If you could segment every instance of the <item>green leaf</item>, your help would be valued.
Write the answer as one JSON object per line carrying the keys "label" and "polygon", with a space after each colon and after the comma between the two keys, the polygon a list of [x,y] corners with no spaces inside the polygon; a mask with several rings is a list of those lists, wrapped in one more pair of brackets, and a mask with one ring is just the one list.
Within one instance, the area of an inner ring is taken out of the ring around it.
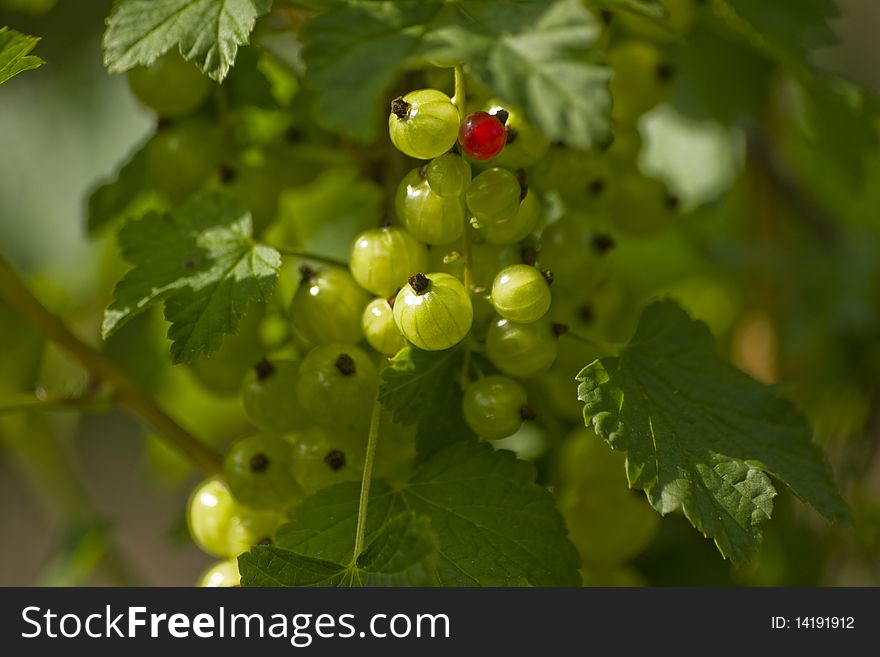
{"label": "green leaf", "polygon": [[627,452],[627,474],[630,486],[644,490],[651,504],[662,514],[681,509],[696,529],[712,537],[722,554],[741,564],[756,549],[761,539],[761,524],[770,517],[775,490],[770,475],[786,484],[795,494],[830,519],[846,518],[846,508],[836,489],[830,469],[819,448],[812,442],[809,424],[792,403],[779,396],[774,388],[758,383],[723,360],[716,353],[714,342],[705,324],[692,320],[674,301],[664,300],[647,306],[633,338],[620,356],[597,360],[579,373],[579,398],[585,403],[584,418],[614,449]]}
{"label": "green leaf", "polygon": [[722,18],[731,29],[760,50],[792,68],[802,68],[816,48],[837,42],[829,22],[840,16],[835,0],[802,0],[783,2],[769,2],[765,0],[712,0],[712,6],[716,14]]}
{"label": "green leaf", "polygon": [[610,134],[610,97],[607,87],[610,69],[593,61],[588,51],[598,37],[599,29],[594,18],[578,0],[558,0],[550,4],[542,0],[506,0],[490,3],[479,0],[464,0],[452,3],[433,0],[384,1],[339,3],[313,20],[304,31],[304,55],[309,83],[318,91],[318,114],[329,127],[362,139],[376,139],[389,100],[383,95],[400,72],[410,65],[434,61],[462,62],[504,101],[519,106],[530,120],[553,139],[564,139],[575,147],[587,148],[596,142],[604,142]]}
{"label": "green leaf", "polygon": [[417,424],[415,440],[418,452],[423,458],[453,442],[477,440],[475,436],[465,423],[462,412],[463,393],[457,382],[464,366],[465,351],[458,347],[441,351],[427,352],[408,345],[391,360],[390,366],[383,371],[379,394],[380,402],[392,413],[395,422],[405,425]]}
{"label": "green leaf", "polygon": [[698,119],[710,119],[731,124],[755,118],[765,111],[770,79],[775,69],[774,63],[761,53],[754,50],[722,29],[696,28],[687,34],[687,42],[676,46],[670,54],[676,73],[674,80],[672,102],[688,116]]}
{"label": "green leaf", "polygon": [[[439,584],[446,586],[555,586],[580,585],[579,560],[550,492],[534,483],[535,473],[531,464],[516,459],[512,452],[494,451],[487,443],[456,443],[440,451],[419,466],[405,486],[395,488],[376,482],[372,485],[366,534],[369,543],[383,531],[389,519],[408,509],[427,517],[440,543],[436,570]],[[359,484],[352,482],[325,489],[301,502],[291,521],[280,529],[276,537],[277,545],[309,557],[340,563],[350,563],[358,512]]]}
{"label": "green leaf", "polygon": [[868,160],[876,153],[880,142],[880,116],[874,99],[861,89],[842,79],[824,79],[814,78],[803,85],[810,125],[808,140],[816,153],[820,153],[826,164],[841,172],[859,187],[864,183]]}
{"label": "green leaf", "polygon": [[527,117],[551,139],[563,140],[574,148],[589,149],[597,143],[606,144],[611,136],[609,83],[611,76],[610,69],[591,60],[586,49],[596,41],[601,30],[595,19],[578,0],[560,0],[552,5],[533,26],[517,34],[502,34],[491,48],[484,65],[478,61],[471,63],[497,95],[514,106],[526,108]]}
{"label": "green leaf", "polygon": [[238,558],[243,586],[426,586],[436,583],[435,567],[437,556],[437,539],[427,518],[410,512],[404,512],[390,520],[377,534],[352,566],[303,555],[279,545],[257,547]]}
{"label": "green leaf", "polygon": [[321,121],[329,127],[362,139],[374,139],[378,134],[379,118],[386,110],[382,94],[415,51],[428,22],[436,15],[442,4],[434,0],[422,2],[374,2],[338,6],[318,16],[307,25],[303,33],[305,46],[303,54],[306,64],[308,82],[318,90],[317,114]]}
{"label": "green leaf", "polygon": [[257,18],[270,10],[272,0],[121,0],[115,4],[108,21],[103,41],[105,65],[111,73],[124,72],[138,65],[148,65],[175,46],[179,46],[180,51],[186,59],[195,61],[204,72],[217,81],[222,81],[235,61],[238,47],[247,43]]}
{"label": "green leaf", "polygon": [[22,34],[3,26],[0,30],[0,84],[25,71],[37,69],[45,63],[41,58],[29,54],[39,42],[39,38]]}
{"label": "green leaf", "polygon": [[164,301],[166,318],[170,323],[171,354],[175,362],[190,362],[198,356],[210,354],[219,348],[225,335],[237,332],[240,320],[249,303],[266,301],[274,287],[281,262],[278,252],[268,247],[255,244],[251,237],[251,217],[241,202],[224,193],[203,193],[193,197],[173,213],[163,215],[153,212],[124,226],[118,235],[123,257],[135,267],[116,285],[113,302],[105,314],[102,331],[106,339],[133,317],[158,302]]}

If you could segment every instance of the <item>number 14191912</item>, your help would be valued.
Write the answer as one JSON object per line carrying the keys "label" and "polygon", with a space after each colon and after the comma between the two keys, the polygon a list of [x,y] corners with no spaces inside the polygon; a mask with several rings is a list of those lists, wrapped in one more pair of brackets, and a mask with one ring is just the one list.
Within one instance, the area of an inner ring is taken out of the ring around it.
{"label": "number 14191912", "polygon": [[795,626],[799,629],[854,629],[854,617],[837,617],[833,616],[829,617],[819,617],[805,616],[795,618]]}

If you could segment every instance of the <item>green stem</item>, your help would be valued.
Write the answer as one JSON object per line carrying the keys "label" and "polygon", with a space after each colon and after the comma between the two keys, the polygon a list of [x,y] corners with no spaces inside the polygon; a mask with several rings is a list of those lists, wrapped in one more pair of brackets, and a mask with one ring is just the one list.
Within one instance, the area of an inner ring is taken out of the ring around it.
{"label": "green stem", "polygon": [[473,294],[472,283],[472,247],[470,226],[465,224],[465,229],[463,237],[463,256],[464,260],[463,275],[463,284],[469,295]]}
{"label": "green stem", "polygon": [[75,336],[59,317],[46,309],[27,287],[9,262],[0,255],[0,296],[20,315],[48,339],[56,344],[89,372],[94,379],[108,385],[118,403],[150,427],[171,446],[208,474],[218,473],[222,468],[222,457],[211,447],[199,441],[162,410],[153,398],[129,379],[127,375],[102,353],[89,346]]}
{"label": "green stem", "polygon": [[625,344],[609,342],[596,338],[587,337],[567,330],[561,337],[568,338],[586,344],[610,355],[619,355],[625,346]]}
{"label": "green stem", "polygon": [[373,406],[369,431],[361,486],[356,533],[351,565],[354,566],[364,547],[368,506],[373,467],[378,440],[381,415],[381,404],[377,396]]}
{"label": "green stem", "polygon": [[41,397],[30,395],[18,395],[10,399],[0,402],[0,415],[20,412],[35,411],[41,412],[66,411],[83,413],[90,412],[103,412],[111,410],[114,406],[112,398],[104,396],[61,397],[61,396]]}
{"label": "green stem", "polygon": [[466,102],[465,81],[463,69],[463,65],[456,65],[454,68],[454,95],[452,100],[453,102],[459,110],[462,120],[466,117]]}
{"label": "green stem", "polygon": [[464,355],[459,380],[463,390],[466,390],[470,383],[470,368],[473,346],[469,341],[468,343],[464,345]]}
{"label": "green stem", "polygon": [[320,262],[327,264],[344,268],[348,268],[348,263],[344,261],[328,256],[304,251],[272,246],[276,251],[285,256]]}

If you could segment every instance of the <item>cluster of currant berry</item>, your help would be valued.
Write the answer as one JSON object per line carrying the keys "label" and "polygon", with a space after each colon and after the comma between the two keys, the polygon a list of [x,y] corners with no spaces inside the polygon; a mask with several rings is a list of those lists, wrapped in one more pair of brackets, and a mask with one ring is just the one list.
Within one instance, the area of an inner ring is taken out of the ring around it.
{"label": "cluster of currant berry", "polygon": [[[448,96],[438,90],[419,90],[393,101],[389,121],[391,141],[404,153],[427,162],[412,169],[400,182],[395,198],[396,224],[386,223],[355,236],[347,269],[340,266],[300,267],[301,278],[289,307],[293,330],[313,347],[300,359],[262,360],[245,380],[242,396],[245,412],[261,433],[237,441],[226,454],[223,478],[205,481],[190,498],[189,527],[197,544],[211,554],[225,559],[203,575],[202,584],[220,585],[237,583],[235,557],[252,545],[270,540],[288,512],[306,495],[338,481],[359,479],[379,384],[378,358],[360,346],[363,340],[382,357],[392,357],[407,345],[431,352],[449,349],[464,341],[466,349],[485,353],[487,371],[465,372],[462,413],[467,424],[480,437],[490,440],[507,438],[533,417],[522,381],[548,370],[556,359],[561,326],[550,319],[552,273],[536,266],[536,250],[526,243],[543,223],[544,205],[537,192],[529,191],[524,171],[497,166],[504,158],[528,158],[528,148],[505,147],[519,119],[507,111],[473,112],[462,121],[460,111]],[[397,425],[384,417],[374,473],[391,477],[410,462],[413,432]],[[474,177],[471,166],[483,169]]]}
{"label": "cluster of currant berry", "polygon": [[[333,483],[361,478],[369,428],[381,407],[375,403],[382,365],[408,345],[423,351],[442,351],[461,345],[468,355],[465,373],[447,385],[462,387],[462,416],[472,431],[485,440],[500,440],[516,434],[535,414],[528,404],[528,387],[547,373],[559,359],[560,338],[572,321],[593,319],[581,302],[604,276],[606,255],[616,242],[611,232],[600,229],[607,188],[617,182],[615,162],[626,158],[628,170],[639,145],[616,144],[602,152],[577,151],[549,141],[514,110],[489,101],[469,114],[441,90],[420,89],[393,100],[388,121],[391,142],[404,154],[421,161],[400,180],[394,200],[395,217],[354,237],[347,266],[304,266],[288,312],[293,330],[311,348],[299,359],[262,360],[245,381],[242,397],[247,416],[262,433],[237,441],[226,455],[223,478],[203,482],[191,499],[188,522],[195,541],[208,552],[226,559],[204,574],[203,584],[220,585],[238,582],[234,557],[254,544],[267,541],[302,497]],[[375,473],[392,478],[409,467],[413,451],[413,433],[383,415]],[[575,373],[567,371],[549,378],[570,382]],[[550,293],[555,279],[562,293],[557,300]],[[620,195],[629,199],[634,190],[627,188]],[[577,180],[571,189],[560,183]]]}

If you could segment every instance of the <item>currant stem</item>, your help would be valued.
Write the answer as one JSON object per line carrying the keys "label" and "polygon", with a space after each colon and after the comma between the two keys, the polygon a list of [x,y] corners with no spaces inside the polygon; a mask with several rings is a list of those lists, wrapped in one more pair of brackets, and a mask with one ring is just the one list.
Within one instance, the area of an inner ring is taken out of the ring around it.
{"label": "currant stem", "polygon": [[560,338],[565,337],[596,348],[604,352],[608,355],[619,355],[625,346],[625,344],[609,342],[596,338],[592,338],[578,334],[569,330],[561,334]]}
{"label": "currant stem", "polygon": [[154,430],[173,448],[185,456],[192,464],[210,474],[219,473],[222,468],[222,457],[211,447],[199,441],[162,410],[154,399],[129,379],[127,375],[102,353],[91,347],[75,336],[59,317],[48,310],[30,291],[9,262],[0,255],[0,296],[20,315],[48,339],[56,344],[88,371],[95,380],[106,384],[119,404]]}
{"label": "currant stem", "polygon": [[466,117],[466,102],[465,81],[463,69],[463,65],[456,65],[454,68],[454,94],[452,101],[459,110],[462,120]]}
{"label": "currant stem", "polygon": [[112,398],[107,396],[89,395],[75,397],[55,396],[40,397],[35,395],[26,395],[22,394],[0,402],[0,415],[19,412],[34,411],[44,412],[67,411],[82,413],[92,412],[97,413],[108,411],[115,407]]}
{"label": "currant stem", "polygon": [[310,252],[274,246],[271,246],[283,256],[292,257],[319,262],[326,264],[343,268],[348,268],[348,263],[342,260],[333,257]]}
{"label": "currant stem", "polygon": [[464,243],[463,254],[464,259],[463,278],[463,284],[469,295],[473,292],[471,287],[472,279],[472,248],[470,226],[466,224],[465,227],[463,239]]}
{"label": "currant stem", "polygon": [[372,474],[379,434],[381,415],[381,405],[377,395],[373,406],[367,443],[361,487],[355,540],[351,566],[355,566],[358,558],[364,549],[367,516]]}
{"label": "currant stem", "polygon": [[459,375],[459,382],[463,390],[467,389],[471,382],[470,375],[471,356],[473,351],[473,345],[468,341],[464,346],[464,355],[462,364],[462,368]]}

